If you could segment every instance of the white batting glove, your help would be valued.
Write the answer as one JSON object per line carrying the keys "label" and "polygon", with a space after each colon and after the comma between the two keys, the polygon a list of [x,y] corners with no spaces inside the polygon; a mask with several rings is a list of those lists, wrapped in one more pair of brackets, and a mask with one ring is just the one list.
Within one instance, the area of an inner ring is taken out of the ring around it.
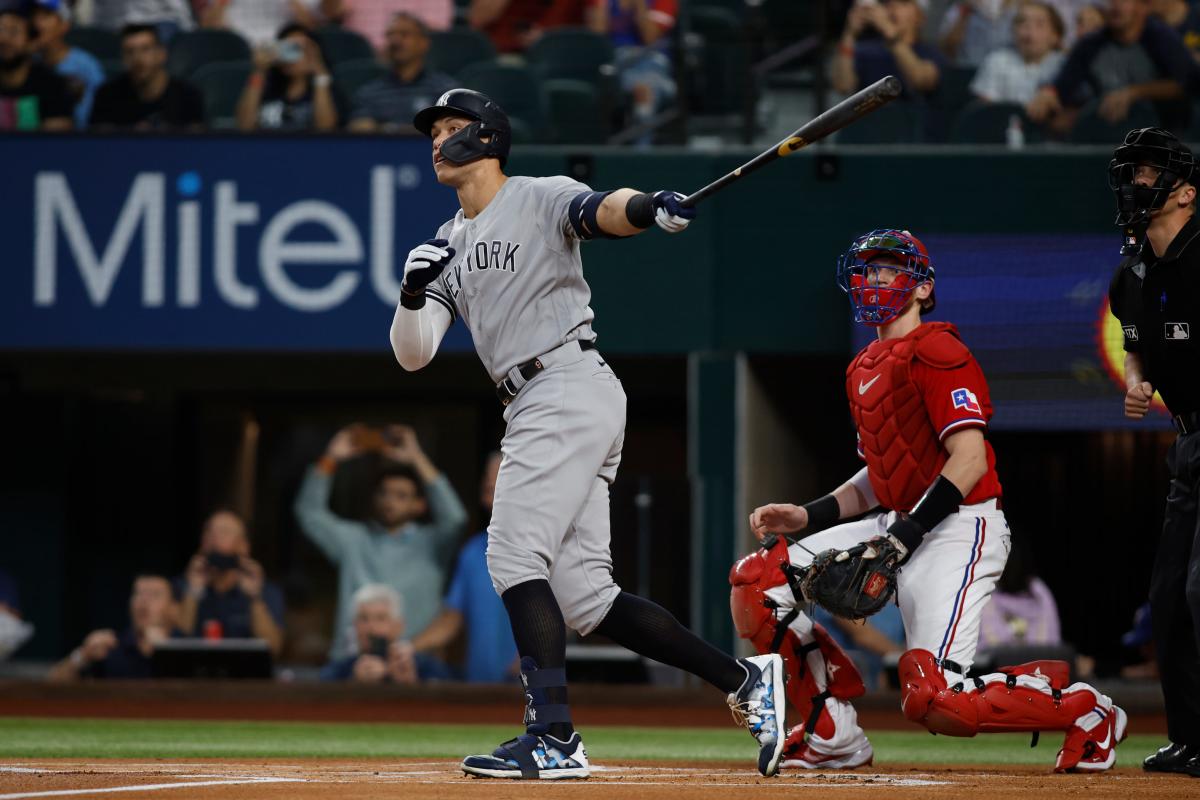
{"label": "white batting glove", "polygon": [[437,278],[448,264],[455,252],[454,248],[449,248],[447,240],[433,239],[422,243],[410,251],[405,266],[401,297],[401,305],[409,309],[416,310],[424,307],[425,297],[425,288]]}
{"label": "white batting glove", "polygon": [[680,205],[680,201],[684,199],[685,195],[671,191],[658,191],[652,197],[652,202],[655,212],[655,223],[662,229],[668,233],[677,233],[683,231],[696,215],[696,210],[692,208],[686,208]]}

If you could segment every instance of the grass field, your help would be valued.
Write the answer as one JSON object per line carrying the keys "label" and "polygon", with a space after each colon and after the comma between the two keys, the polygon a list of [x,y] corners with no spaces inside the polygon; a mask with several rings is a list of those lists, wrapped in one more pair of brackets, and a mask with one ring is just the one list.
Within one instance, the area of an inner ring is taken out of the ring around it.
{"label": "grass field", "polygon": [[[155,759],[223,758],[459,758],[467,754],[487,751],[516,732],[514,726],[183,721],[17,718],[0,718],[0,758]],[[967,739],[936,737],[917,731],[870,731],[878,766],[890,763],[937,764],[1052,765],[1062,734],[1048,733],[1036,749],[1030,749],[1027,734],[990,735]],[[749,758],[753,747],[746,733],[730,725],[728,729],[677,729],[592,726],[583,731],[592,760],[725,761]],[[1143,757],[1166,742],[1160,735],[1133,735],[1118,750],[1118,766],[1137,766]]]}

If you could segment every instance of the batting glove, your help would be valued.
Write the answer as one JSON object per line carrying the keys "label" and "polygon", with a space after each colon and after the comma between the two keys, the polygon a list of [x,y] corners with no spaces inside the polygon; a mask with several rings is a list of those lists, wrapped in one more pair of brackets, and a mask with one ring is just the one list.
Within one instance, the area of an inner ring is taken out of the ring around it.
{"label": "batting glove", "polygon": [[409,309],[415,310],[425,306],[425,288],[438,277],[455,254],[454,248],[447,247],[449,241],[442,239],[430,239],[411,250],[406,261],[402,286],[401,305]]}
{"label": "batting glove", "polygon": [[679,204],[686,196],[669,190],[656,192],[652,197],[652,203],[655,214],[655,222],[660,228],[669,233],[677,233],[683,231],[696,216],[695,208],[684,207]]}

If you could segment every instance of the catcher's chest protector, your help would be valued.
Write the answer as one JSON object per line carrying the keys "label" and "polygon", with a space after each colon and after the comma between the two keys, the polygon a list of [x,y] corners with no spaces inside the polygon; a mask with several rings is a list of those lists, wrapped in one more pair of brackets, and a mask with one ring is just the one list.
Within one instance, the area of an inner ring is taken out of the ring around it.
{"label": "catcher's chest protector", "polygon": [[858,355],[848,368],[846,390],[872,486],[882,508],[909,511],[938,475],[948,457],[929,418],[920,389],[912,379],[913,360],[923,340],[934,334],[946,331],[958,339],[957,329],[949,323],[925,323],[904,338],[873,342]]}

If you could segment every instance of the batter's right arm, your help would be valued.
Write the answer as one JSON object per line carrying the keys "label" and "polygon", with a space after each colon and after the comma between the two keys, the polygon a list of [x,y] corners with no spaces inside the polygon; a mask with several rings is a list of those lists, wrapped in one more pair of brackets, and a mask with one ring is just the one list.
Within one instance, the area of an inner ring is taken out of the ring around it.
{"label": "batter's right arm", "polygon": [[587,239],[603,236],[614,238],[633,236],[655,225],[670,233],[678,233],[685,229],[696,214],[695,208],[683,208],[680,203],[684,195],[669,190],[650,193],[642,193],[630,188],[623,188],[609,192],[585,192],[575,198],[568,211],[568,219],[578,238]]}

